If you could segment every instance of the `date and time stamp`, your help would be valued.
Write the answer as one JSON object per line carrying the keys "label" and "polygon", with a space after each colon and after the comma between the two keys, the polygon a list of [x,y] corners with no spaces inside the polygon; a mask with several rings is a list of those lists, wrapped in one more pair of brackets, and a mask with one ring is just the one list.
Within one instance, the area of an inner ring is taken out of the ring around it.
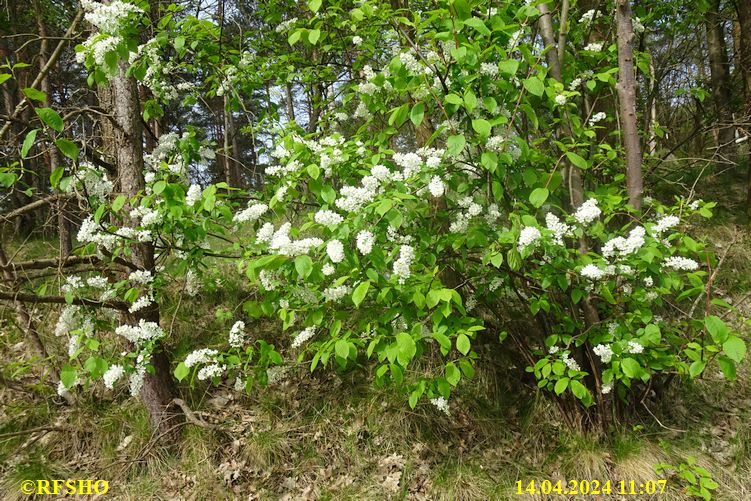
{"label": "date and time stamp", "polygon": [[659,495],[665,491],[667,480],[649,480],[641,482],[630,480],[546,480],[520,480],[516,482],[516,494],[520,496],[529,495],[603,496],[632,496]]}

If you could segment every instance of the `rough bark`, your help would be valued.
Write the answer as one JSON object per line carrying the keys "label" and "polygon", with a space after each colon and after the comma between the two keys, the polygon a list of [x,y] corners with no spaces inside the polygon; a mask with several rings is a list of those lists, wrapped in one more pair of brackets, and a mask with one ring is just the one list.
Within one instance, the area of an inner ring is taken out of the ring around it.
{"label": "rough bark", "polygon": [[[743,76],[746,103],[745,104],[745,112],[746,122],[751,121],[751,3],[746,0],[738,0],[738,19],[740,27],[740,60],[739,62]],[[751,155],[749,155],[748,162],[748,172],[747,187],[746,210],[747,214],[751,217]]]}
{"label": "rough bark", "polygon": [[617,0],[616,9],[616,18],[618,49],[618,62],[619,74],[617,87],[622,128],[622,139],[626,157],[626,170],[627,190],[630,204],[637,210],[641,209],[643,185],[642,174],[642,156],[640,140],[638,133],[636,107],[636,92],[637,84],[635,76],[633,57],[633,46],[634,34],[631,16],[630,0]]}
{"label": "rough bark", "polygon": [[720,13],[720,0],[712,0],[710,8],[706,15],[705,21],[708,53],[713,99],[716,117],[716,145],[723,160],[732,161],[734,146],[735,128],[732,114],[730,76],[724,33],[723,20]]}
{"label": "rough bark", "polygon": [[[110,80],[110,88],[112,108],[111,112],[115,121],[114,134],[114,149],[122,193],[129,197],[135,196],[145,188],[143,172],[142,126],[137,86],[133,78],[126,76],[126,68],[123,62],[117,76]],[[147,372],[140,395],[148,412],[152,427],[161,434],[172,435],[170,431],[174,426],[172,420],[167,418],[166,411],[176,393],[169,369],[169,361],[159,345],[157,345],[151,363],[155,370],[153,375]],[[154,246],[148,243],[133,244],[132,262],[140,269],[155,272]],[[134,314],[123,314],[124,320],[129,323],[136,323],[142,319],[159,324],[159,309],[157,303]]]}
{"label": "rough bark", "polygon": [[[55,210],[57,219],[58,238],[59,246],[59,254],[61,258],[67,256],[72,252],[71,229],[69,219],[66,213],[66,200],[62,198],[57,198]],[[37,24],[40,37],[41,37],[39,59],[39,63],[42,68],[46,66],[48,60],[49,46],[43,12],[38,0],[34,0],[34,7],[37,19]],[[60,152],[55,146],[51,145],[49,151],[49,175],[63,164]],[[45,94],[45,107],[52,107],[52,89],[49,74],[42,79],[40,87]],[[56,131],[50,131],[54,141],[56,135]]]}

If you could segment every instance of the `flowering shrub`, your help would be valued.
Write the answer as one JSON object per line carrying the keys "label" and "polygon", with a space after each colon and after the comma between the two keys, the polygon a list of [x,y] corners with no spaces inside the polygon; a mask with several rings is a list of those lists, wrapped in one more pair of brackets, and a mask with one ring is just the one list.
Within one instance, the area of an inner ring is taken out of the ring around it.
{"label": "flowering shrub", "polygon": [[[319,1],[310,20],[289,19],[276,27],[294,45],[304,38],[313,47],[330,33],[363,27],[356,39],[358,76],[318,134],[306,134],[293,122],[279,129],[262,189],[242,202],[224,182],[203,188],[189,181],[188,173],[214,153],[196,132],[164,134],[146,160],[146,192],[130,200],[112,196],[106,175],[82,164],[64,182],[88,201],[91,212],[77,238],[107,259],[129,254],[131,242],[152,242],[161,254],[156,275],[135,271],[115,284],[99,276],[69,281],[68,298],[100,296],[100,301],[122,300],[131,313],[158,303],[166,288],[179,281],[190,295],[198,293],[197,276],[206,259],[241,253],[239,267],[261,294],[242,305],[245,319],[233,318],[224,346],[196,346],[173,370],[179,381],[235,381],[235,387],[250,389],[255,381],[266,382],[269,366],[284,363],[273,344],[245,336],[246,323],[264,317],[277,319],[286,337],[274,341],[312,369],[327,368],[342,371],[372,364],[376,384],[391,384],[407,392],[413,408],[423,397],[448,414],[453,388],[473,376],[477,342],[498,337],[517,353],[543,389],[606,409],[609,393],[628,400],[648,380],[664,373],[697,377],[715,360],[730,380],[746,346],[709,307],[696,319],[694,304],[710,292],[705,283],[713,258],[682,229],[693,215],[711,216],[712,203],[679,201],[673,208],[654,202],[642,213],[627,206],[621,188],[619,152],[606,143],[592,145],[605,114],[583,115],[575,103],[589,90],[615,84],[602,43],[584,44],[584,26],[573,27],[571,38],[586,54],[565,69],[563,83],[549,77],[529,33],[538,12],[533,2],[510,2],[498,9],[456,1],[387,29],[367,23],[398,18],[389,5],[362,4],[346,19],[318,12]],[[129,61],[132,74],[152,88],[156,104],[145,108],[145,115],[176,96],[164,80],[176,64],[188,71],[213,49],[195,49],[204,36],[194,18],[168,22],[162,35],[140,46],[118,40],[119,33],[131,33],[140,9],[116,1],[108,8],[86,3],[100,32],[78,50],[94,74],[111,75],[118,61]],[[71,364],[63,371],[63,387],[71,388],[85,374],[111,388],[126,374],[136,395],[155,341],[168,335],[158,324],[116,325],[114,333],[129,341],[131,349],[119,358],[116,342],[104,347],[98,333],[114,323],[82,307],[67,307],[55,331],[72,336]],[[212,75],[209,95],[237,94],[256,72],[283,66],[245,53],[230,70]],[[579,207],[569,207],[562,184],[574,168],[583,172],[589,186],[598,186]],[[186,43],[196,51],[194,62],[168,61],[144,70],[172,45],[183,56]],[[422,370],[424,360],[440,361],[440,371]],[[571,130],[566,137],[554,131],[562,123]],[[379,46],[376,28],[388,31]],[[85,349],[96,353],[81,363]],[[588,12],[582,24],[595,22]]]}

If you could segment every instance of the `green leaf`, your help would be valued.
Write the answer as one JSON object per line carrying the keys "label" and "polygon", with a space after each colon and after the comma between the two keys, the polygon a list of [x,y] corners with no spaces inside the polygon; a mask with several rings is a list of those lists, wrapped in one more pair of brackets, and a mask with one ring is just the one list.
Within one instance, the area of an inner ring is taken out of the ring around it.
{"label": "green leaf", "polygon": [[705,317],[704,323],[707,330],[710,334],[715,343],[720,344],[724,343],[728,339],[729,333],[729,329],[722,319],[713,315]]}
{"label": "green leaf", "polygon": [[475,17],[470,18],[465,20],[464,23],[469,26],[475,29],[479,33],[486,36],[490,36],[491,32],[484,23],[483,21]]}
{"label": "green leaf", "polygon": [[337,355],[341,358],[346,359],[349,357],[349,348],[350,344],[347,340],[341,339],[335,343],[335,351]]}
{"label": "green leaf", "polygon": [[701,360],[696,360],[690,365],[689,370],[689,375],[693,378],[697,377],[698,375],[702,373],[706,366],[706,362]]}
{"label": "green leaf", "polygon": [[541,79],[535,75],[524,80],[523,84],[526,90],[530,93],[538,97],[543,95],[544,91],[544,85]]}
{"label": "green leaf", "polygon": [[0,86],[13,76],[11,74],[3,73],[5,74],[0,74]]}
{"label": "green leaf", "polygon": [[295,267],[300,278],[305,279],[311,274],[313,268],[313,264],[312,260],[309,256],[305,255],[300,255],[294,260]]}
{"label": "green leaf", "polygon": [[69,389],[72,387],[77,378],[77,370],[73,367],[67,364],[66,364],[61,371],[60,375],[60,379],[64,386]]}
{"label": "green leaf", "polygon": [[452,386],[456,386],[460,380],[461,376],[461,372],[460,371],[453,362],[448,362],[445,367],[445,375],[446,379]]}
{"label": "green leaf", "polygon": [[587,162],[584,158],[577,154],[572,152],[566,152],[566,156],[571,163],[577,167],[581,169],[586,169],[588,166]]}
{"label": "green leaf", "polygon": [[576,380],[571,380],[569,385],[573,393],[578,399],[583,400],[587,396],[588,392],[587,388],[580,382]]}
{"label": "green leaf", "polygon": [[468,113],[472,113],[473,110],[477,107],[478,101],[476,96],[470,87],[466,89],[463,100],[466,109]]}
{"label": "green leaf", "polygon": [[415,126],[419,126],[422,122],[424,117],[425,106],[423,102],[418,102],[412,109],[410,113],[410,119]]}
{"label": "green leaf", "polygon": [[449,153],[453,156],[458,156],[461,152],[466,144],[466,140],[463,134],[449,136],[447,140],[447,148]]}
{"label": "green leaf", "polygon": [[163,193],[167,185],[166,181],[162,180],[155,182],[152,188],[153,193],[157,195]]}
{"label": "green leaf", "polygon": [[504,60],[499,63],[500,72],[507,75],[515,75],[517,71],[520,63],[516,60]]}
{"label": "green leaf", "polygon": [[630,378],[636,378],[640,374],[642,370],[641,365],[637,361],[632,358],[626,358],[621,361],[621,365],[623,373]]}
{"label": "green leaf", "polygon": [[297,29],[289,34],[288,37],[288,42],[290,46],[292,46],[296,44],[300,39],[302,34],[301,30]]}
{"label": "green leaf", "polygon": [[740,363],[745,356],[746,352],[746,345],[744,341],[740,338],[736,336],[731,335],[727,339],[722,345],[723,350],[726,355],[735,362]]}
{"label": "green leaf", "polygon": [[126,196],[121,194],[114,200],[111,206],[112,212],[117,212],[121,210],[124,205],[127,199],[127,197]]}
{"label": "green leaf", "polygon": [[320,170],[318,166],[314,164],[309,164],[306,169],[309,175],[314,179],[318,179],[318,178],[320,174]]}
{"label": "green leaf", "polygon": [[570,379],[567,377],[565,377],[560,379],[555,383],[554,390],[557,395],[560,395],[565,391],[569,384]]}
{"label": "green leaf", "polygon": [[50,176],[50,182],[52,187],[55,188],[59,183],[64,173],[64,167],[60,166],[54,169]]}
{"label": "green leaf", "polygon": [[445,98],[446,103],[462,106],[463,102],[462,98],[456,94],[450,93]]}
{"label": "green leaf", "polygon": [[50,108],[36,108],[35,111],[42,121],[47,125],[53,129],[58,132],[62,132],[64,127],[63,121],[59,114],[54,110]]}
{"label": "green leaf", "polygon": [[411,335],[405,332],[401,332],[396,335],[396,340],[398,351],[397,359],[401,365],[405,367],[413,358],[416,353],[416,345]]}
{"label": "green leaf", "polygon": [[718,363],[723,373],[728,381],[735,381],[737,376],[736,371],[736,365],[734,361],[729,358],[725,356],[719,356],[718,359]]}
{"label": "green leaf", "polygon": [[460,333],[457,337],[456,342],[456,349],[464,355],[467,355],[470,350],[470,341],[468,337],[464,333]]}
{"label": "green leaf", "polygon": [[393,126],[400,127],[405,121],[409,113],[409,104],[406,103],[398,107],[393,110],[388,120],[388,124]]}
{"label": "green leaf", "polygon": [[308,36],[308,40],[311,44],[312,45],[316,45],[321,35],[321,31],[318,29],[314,29],[309,31]]}
{"label": "green leaf", "polygon": [[322,0],[311,0],[308,2],[308,6],[312,12],[317,13],[319,10],[322,4]]}
{"label": "green leaf", "polygon": [[76,161],[78,157],[80,151],[77,145],[73,142],[66,139],[55,139],[55,144],[58,148],[64,155],[74,161]]}
{"label": "green leaf", "polygon": [[32,129],[26,136],[23,142],[21,150],[21,158],[26,158],[27,155],[34,143],[39,129]]}
{"label": "green leaf", "polygon": [[35,100],[40,102],[44,102],[46,98],[46,94],[43,92],[33,88],[24,88],[23,93],[30,99]]}
{"label": "green leaf", "polygon": [[529,200],[532,205],[537,208],[541,207],[547,199],[549,195],[549,190],[546,188],[538,188],[533,190],[529,197]]}
{"label": "green leaf", "polygon": [[371,282],[367,280],[358,285],[353,292],[352,297],[353,302],[356,307],[360,305],[366,296],[370,286]]}
{"label": "green leaf", "polygon": [[484,137],[489,137],[491,130],[491,123],[484,119],[472,119],[472,125],[473,129],[480,135]]}
{"label": "green leaf", "polygon": [[180,362],[176,367],[174,371],[174,375],[177,380],[181,381],[187,377],[190,372],[190,369],[182,362]]}

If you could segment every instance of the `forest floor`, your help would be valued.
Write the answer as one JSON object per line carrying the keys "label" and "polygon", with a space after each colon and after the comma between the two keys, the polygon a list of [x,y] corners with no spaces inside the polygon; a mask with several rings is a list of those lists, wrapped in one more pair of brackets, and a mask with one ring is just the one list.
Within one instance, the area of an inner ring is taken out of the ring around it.
{"label": "forest floor", "polygon": [[[450,500],[563,499],[559,496],[517,494],[517,482],[542,481],[609,480],[641,483],[666,477],[668,484],[662,495],[569,496],[565,499],[694,499],[685,492],[686,483],[672,473],[656,475],[654,465],[687,463],[693,456],[718,484],[713,500],[751,500],[751,372],[747,358],[739,369],[736,382],[726,382],[717,367],[709,369],[700,380],[683,384],[676,381],[661,397],[648,396],[641,408],[630,409],[630,423],[608,437],[593,439],[566,428],[549,399],[526,388],[511,386],[513,362],[503,358],[483,357],[474,380],[464,383],[451,402],[451,416],[444,415],[427,402],[410,411],[405,398],[386,389],[372,389],[365,374],[358,372],[342,375],[309,372],[306,365],[290,366],[281,381],[243,396],[226,387],[212,388],[200,393],[183,391],[183,397],[205,426],[186,423],[182,428],[182,441],[167,448],[155,445],[143,407],[124,390],[115,395],[98,390],[79,396],[79,406],[68,407],[48,388],[38,384],[39,361],[35,361],[7,318],[0,315],[0,364],[3,377],[15,382],[0,385],[0,500],[25,499],[18,488],[24,479],[101,479],[109,481],[108,497],[119,499],[192,499],[379,500],[383,499]],[[697,228],[722,256],[729,247],[714,292],[738,307],[737,323],[751,316],[751,232],[730,218],[721,219]],[[180,314],[179,323],[190,326],[190,332],[175,332],[176,342],[186,342],[196,332],[211,332],[216,324],[215,309],[229,300],[225,297]],[[47,314],[41,325],[54,326],[54,314]],[[39,427],[47,427],[37,432],[6,436]]]}

